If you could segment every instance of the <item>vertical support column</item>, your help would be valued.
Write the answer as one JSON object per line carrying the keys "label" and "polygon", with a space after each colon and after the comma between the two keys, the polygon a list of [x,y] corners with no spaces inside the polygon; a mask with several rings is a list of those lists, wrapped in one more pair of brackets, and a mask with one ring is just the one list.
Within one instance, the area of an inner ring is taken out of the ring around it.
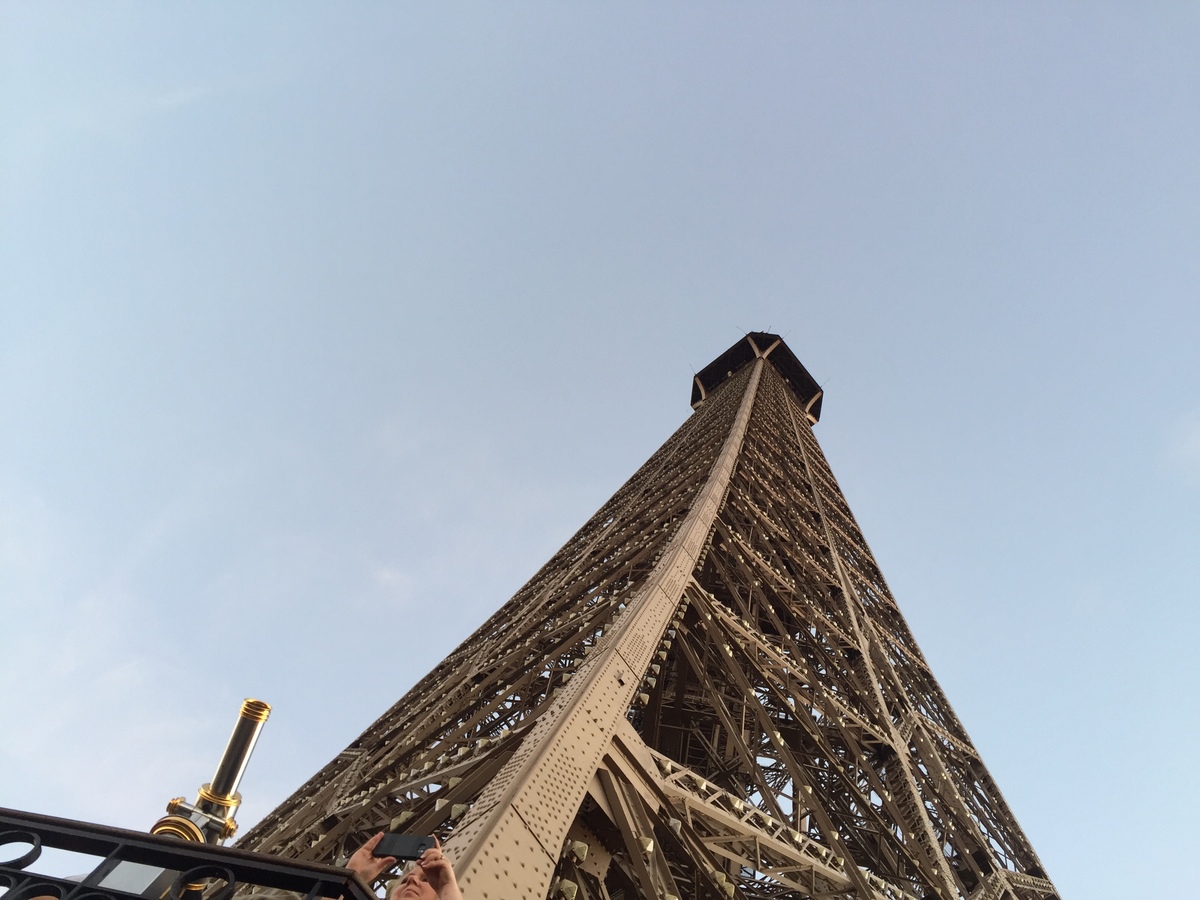
{"label": "vertical support column", "polygon": [[447,843],[447,853],[454,859],[464,894],[476,900],[541,900],[545,897],[566,835],[604,752],[638,689],[654,653],[692,575],[726,493],[746,433],[764,362],[755,360],[733,424],[707,480],[677,532],[636,597],[550,709],[540,717],[514,757],[500,771]]}

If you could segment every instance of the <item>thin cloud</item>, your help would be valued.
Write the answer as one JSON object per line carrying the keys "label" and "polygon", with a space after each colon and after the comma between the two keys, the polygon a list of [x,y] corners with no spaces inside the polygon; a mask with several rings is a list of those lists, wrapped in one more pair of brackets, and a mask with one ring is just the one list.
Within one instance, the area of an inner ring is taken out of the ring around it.
{"label": "thin cloud", "polygon": [[1168,446],[1167,458],[1172,469],[1180,473],[1189,484],[1200,488],[1200,412],[1192,412],[1180,418],[1177,422]]}
{"label": "thin cloud", "polygon": [[[0,754],[16,761],[41,789],[72,799],[73,813],[98,819],[121,817],[130,810],[153,809],[176,773],[208,764],[193,744],[209,723],[171,707],[171,691],[163,689],[161,674],[166,670],[179,677],[163,654],[152,649],[160,645],[156,635],[140,628],[136,598],[95,593],[79,601],[57,604],[17,630],[0,662],[0,682],[10,687],[0,694],[0,721],[21,724],[0,734]],[[22,785],[6,783],[5,795],[19,794]],[[88,753],[80,754],[78,744],[87,741]]]}
{"label": "thin cloud", "polygon": [[160,94],[148,105],[147,113],[166,113],[199,102],[212,96],[216,93],[213,89],[205,87],[197,88],[182,88]]}
{"label": "thin cloud", "polygon": [[133,141],[147,123],[165,115],[174,114],[235,89],[230,86],[180,86],[146,92],[107,93],[96,96],[78,97],[69,102],[41,106],[31,105],[8,114],[8,136],[0,146],[0,161],[5,171],[2,183],[7,190],[26,182],[45,167],[58,149],[93,140],[121,143]]}

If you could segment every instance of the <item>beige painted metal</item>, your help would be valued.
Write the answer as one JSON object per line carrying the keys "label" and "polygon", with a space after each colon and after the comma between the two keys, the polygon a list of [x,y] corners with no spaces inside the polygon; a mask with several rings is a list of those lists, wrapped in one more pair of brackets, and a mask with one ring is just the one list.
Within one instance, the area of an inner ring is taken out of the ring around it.
{"label": "beige painted metal", "polygon": [[781,897],[911,900],[917,898],[1056,900],[1052,884],[940,689],[887,587],[811,430],[821,392],[778,336],[753,332],[695,377],[695,413],[507,603],[332,762],[257,825],[239,847],[334,863],[379,829],[442,834],[468,897],[568,900],[776,900]]}
{"label": "beige painted metal", "polygon": [[[882,680],[874,662],[882,657],[882,639],[869,618],[862,615],[863,604],[841,558],[835,554],[833,560],[837,579],[842,591],[847,618],[853,630],[852,639],[857,645],[866,672],[864,696],[871,702],[888,732],[888,742],[899,749],[913,740],[922,751],[926,766],[933,769],[940,788],[965,808],[952,780],[945,774],[940,757],[928,741],[920,724],[916,724],[903,740],[888,711],[888,705],[881,688]],[[906,753],[898,753],[895,760],[906,772],[900,782],[901,796],[895,798],[896,805],[905,812],[903,820],[916,827],[911,842],[920,846],[919,858],[931,882],[947,900],[958,896],[955,879],[942,848],[942,842],[934,832],[928,815],[923,813],[924,798],[920,795],[912,761]],[[816,482],[797,422],[789,404],[788,411],[803,463],[811,481]],[[830,545],[836,545],[830,519],[823,507],[819,490],[813,495]],[[963,816],[966,827],[983,847],[987,840],[971,816]],[[1002,872],[996,872],[991,878],[1008,888]]]}
{"label": "beige painted metal", "polygon": [[636,694],[669,621],[678,606],[721,505],[745,434],[764,362],[757,359],[732,428],[700,494],[642,589],[552,706],[538,720],[520,748],[481,795],[447,844],[447,853],[455,860],[464,894],[480,900],[544,899],[566,836],[602,756]]}
{"label": "beige painted metal", "polygon": [[[679,814],[681,829],[702,818],[709,836],[699,839],[713,856],[733,864],[737,870],[761,871],[788,888],[814,896],[850,894],[863,888],[851,875],[843,858],[763,811],[715,785],[665,755],[650,749],[628,722],[620,724],[604,764],[619,771],[652,804],[657,800],[659,805]],[[877,900],[917,900],[909,892],[866,874],[867,886],[862,895]]]}

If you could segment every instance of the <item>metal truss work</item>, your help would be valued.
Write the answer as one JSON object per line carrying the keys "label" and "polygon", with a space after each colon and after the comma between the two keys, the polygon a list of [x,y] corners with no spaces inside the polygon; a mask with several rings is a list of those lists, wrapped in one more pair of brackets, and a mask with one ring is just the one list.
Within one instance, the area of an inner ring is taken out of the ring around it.
{"label": "metal truss work", "polygon": [[812,433],[823,392],[778,336],[755,332],[733,346],[694,378],[692,417],[511,600],[347,749],[251,831],[238,846],[318,862],[336,862],[379,829],[441,834],[471,900],[556,897],[589,900],[859,897],[880,900],[1055,898],[1055,889],[931,673],[888,589]]}

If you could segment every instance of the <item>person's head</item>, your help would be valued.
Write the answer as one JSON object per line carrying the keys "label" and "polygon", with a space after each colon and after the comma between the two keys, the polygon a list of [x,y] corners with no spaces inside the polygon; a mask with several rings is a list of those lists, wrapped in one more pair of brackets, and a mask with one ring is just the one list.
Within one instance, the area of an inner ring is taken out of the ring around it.
{"label": "person's head", "polygon": [[437,900],[438,895],[435,889],[426,881],[425,874],[421,867],[415,863],[409,863],[399,879],[395,880],[387,900]]}

